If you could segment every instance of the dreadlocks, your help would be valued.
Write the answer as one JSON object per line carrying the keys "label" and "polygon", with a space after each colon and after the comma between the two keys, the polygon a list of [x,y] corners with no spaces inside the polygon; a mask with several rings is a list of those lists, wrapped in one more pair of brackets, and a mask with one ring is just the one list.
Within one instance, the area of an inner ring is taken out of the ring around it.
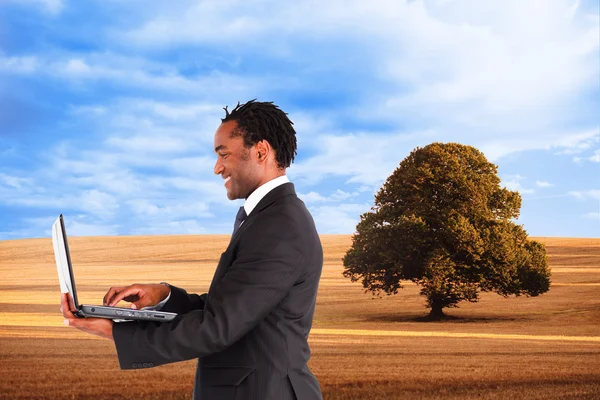
{"label": "dreadlocks", "polygon": [[250,147],[262,140],[266,140],[272,147],[275,151],[277,163],[280,169],[287,168],[293,162],[297,147],[296,134],[292,123],[284,112],[271,102],[257,102],[253,99],[242,105],[238,102],[237,106],[230,112],[224,107],[226,115],[222,120],[222,123],[233,120],[237,122],[237,128],[233,132],[233,136],[242,137],[246,148]]}

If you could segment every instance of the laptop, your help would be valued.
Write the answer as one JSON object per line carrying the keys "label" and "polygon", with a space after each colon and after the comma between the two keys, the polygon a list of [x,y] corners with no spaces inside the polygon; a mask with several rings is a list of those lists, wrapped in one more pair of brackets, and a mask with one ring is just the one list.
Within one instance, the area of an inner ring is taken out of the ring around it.
{"label": "laptop", "polygon": [[61,291],[63,293],[69,293],[77,310],[73,313],[78,317],[91,317],[112,319],[119,322],[128,321],[152,321],[165,322],[174,319],[177,314],[146,309],[136,310],[128,308],[115,307],[91,305],[80,305],[78,301],[72,265],[69,250],[63,216],[61,214],[52,227],[52,239],[54,250]]}

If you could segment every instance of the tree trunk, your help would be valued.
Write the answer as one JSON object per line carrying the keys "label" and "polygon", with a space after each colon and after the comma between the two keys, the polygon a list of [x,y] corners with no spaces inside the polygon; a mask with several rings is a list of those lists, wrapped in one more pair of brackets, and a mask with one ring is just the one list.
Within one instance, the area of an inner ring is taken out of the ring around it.
{"label": "tree trunk", "polygon": [[431,303],[431,307],[430,316],[433,319],[440,319],[444,317],[445,316],[443,312],[443,305],[441,301],[437,300],[433,300]]}

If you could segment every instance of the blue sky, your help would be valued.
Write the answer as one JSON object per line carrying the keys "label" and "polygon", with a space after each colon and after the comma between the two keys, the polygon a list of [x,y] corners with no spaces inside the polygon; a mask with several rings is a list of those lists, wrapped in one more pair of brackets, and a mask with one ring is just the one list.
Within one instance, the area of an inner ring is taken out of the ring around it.
{"label": "blue sky", "polygon": [[287,173],[311,212],[321,233],[353,233],[361,213],[368,211],[380,186],[412,149],[436,141],[461,143],[477,147],[498,166],[503,185],[523,195],[520,223],[534,236],[600,237],[600,120],[599,13],[597,1],[464,0],[358,1],[132,1],[3,0],[0,7],[0,240],[50,236],[50,226],[59,213],[65,214],[69,235],[114,235],[230,233],[240,201],[228,202],[221,178],[214,175],[213,135],[224,114],[222,107],[255,98],[277,103],[294,121],[298,137],[298,157]]}

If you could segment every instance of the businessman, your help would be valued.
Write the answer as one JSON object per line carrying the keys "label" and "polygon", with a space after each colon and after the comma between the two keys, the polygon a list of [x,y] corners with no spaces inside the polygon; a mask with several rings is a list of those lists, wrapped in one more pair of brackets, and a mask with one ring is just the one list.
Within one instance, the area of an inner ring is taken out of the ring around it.
{"label": "businessman", "polygon": [[225,115],[214,136],[214,147],[217,157],[214,173],[221,176],[229,199],[246,199],[238,213],[229,245],[221,256],[208,292],[201,295],[189,294],[183,289],[167,284],[141,284],[111,288],[104,297],[104,303],[113,306],[122,300],[130,302],[132,308],[155,306],[178,315],[173,321],[165,323],[145,322],[114,323],[110,320],[93,318],[81,319],[74,317],[72,299],[64,294],[60,303],[66,324],[114,341],[121,369],[147,368],[184,360],[198,358],[193,397],[197,399],[309,400],[322,398],[319,383],[306,365],[311,355],[307,340],[312,323],[317,291],[323,263],[322,247],[312,218],[304,204],[296,195],[294,187],[285,174],[296,153],[296,135],[292,123],[284,112],[272,103],[252,100],[229,111],[225,108]]}

